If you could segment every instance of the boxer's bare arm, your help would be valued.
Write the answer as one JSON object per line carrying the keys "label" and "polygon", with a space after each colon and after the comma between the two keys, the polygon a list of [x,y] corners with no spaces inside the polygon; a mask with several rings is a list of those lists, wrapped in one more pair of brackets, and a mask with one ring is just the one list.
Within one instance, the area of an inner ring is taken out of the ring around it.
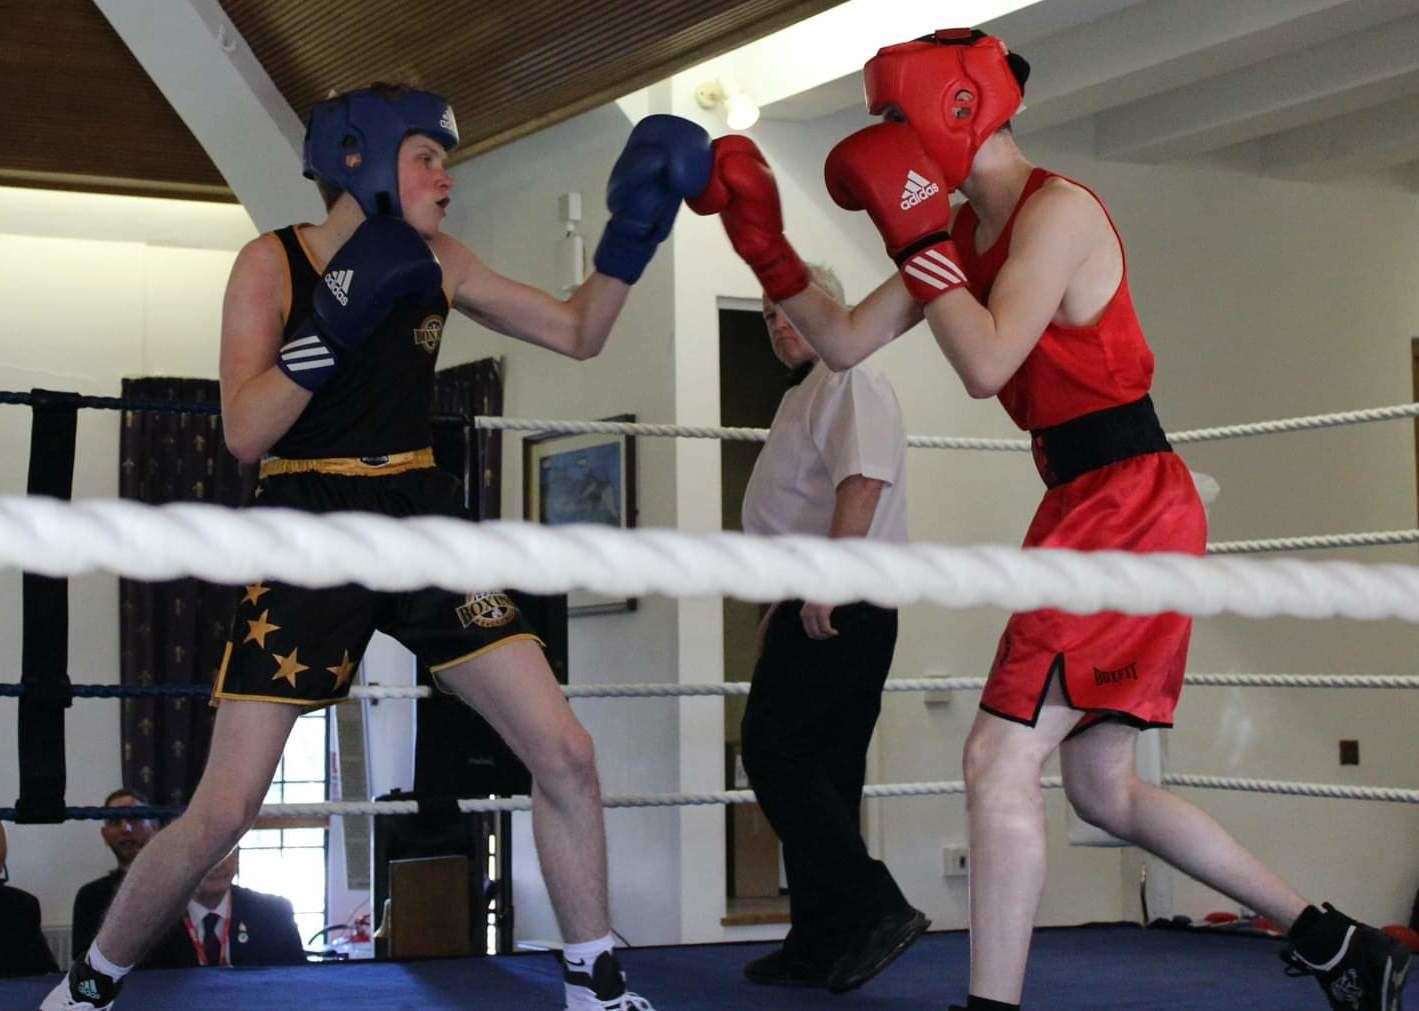
{"label": "boxer's bare arm", "polygon": [[282,339],[290,293],[290,282],[284,252],[278,240],[269,233],[249,242],[239,253],[230,275],[223,303],[220,358],[220,381],[224,437],[229,450],[243,463],[255,462],[291,427],[313,395],[287,378],[275,365]]}
{"label": "boxer's bare arm", "polygon": [[602,351],[630,290],[626,283],[594,271],[567,300],[558,299],[538,288],[514,280],[495,272],[458,241],[440,234],[432,245],[452,285],[451,301],[454,307],[477,323],[503,334],[582,361],[596,356]]}
{"label": "boxer's bare arm", "polygon": [[843,371],[856,365],[922,320],[921,308],[908,294],[899,276],[894,274],[851,310],[842,305],[816,285],[811,284],[801,292],[779,303],[789,318],[830,369]]}

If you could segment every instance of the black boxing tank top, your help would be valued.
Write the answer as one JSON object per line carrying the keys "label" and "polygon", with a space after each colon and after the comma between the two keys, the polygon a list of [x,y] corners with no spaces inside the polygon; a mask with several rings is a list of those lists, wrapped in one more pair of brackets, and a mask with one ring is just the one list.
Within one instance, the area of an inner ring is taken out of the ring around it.
{"label": "black boxing tank top", "polygon": [[[335,374],[312,398],[290,429],[271,447],[270,455],[286,458],[375,457],[424,448],[430,445],[435,363],[449,306],[442,294],[436,299],[398,304],[358,351],[342,354]],[[322,280],[298,234],[298,226],[288,226],[273,233],[284,249],[289,271],[291,297],[283,331],[283,343],[294,338],[300,323],[312,312],[313,291]]]}

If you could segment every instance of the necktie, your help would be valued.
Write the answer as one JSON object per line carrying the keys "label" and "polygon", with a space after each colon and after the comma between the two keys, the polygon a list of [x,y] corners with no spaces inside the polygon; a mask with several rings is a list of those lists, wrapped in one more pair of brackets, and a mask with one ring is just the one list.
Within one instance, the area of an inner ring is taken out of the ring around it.
{"label": "necktie", "polygon": [[203,945],[205,964],[211,966],[217,966],[221,964],[222,944],[218,929],[221,918],[217,912],[209,912],[203,919],[204,936]]}

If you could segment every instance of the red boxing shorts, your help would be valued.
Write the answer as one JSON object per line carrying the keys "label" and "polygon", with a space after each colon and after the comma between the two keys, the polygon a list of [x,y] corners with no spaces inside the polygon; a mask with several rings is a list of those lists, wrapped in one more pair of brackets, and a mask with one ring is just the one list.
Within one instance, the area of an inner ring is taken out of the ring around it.
{"label": "red boxing shorts", "polygon": [[[1069,705],[1085,714],[1073,734],[1103,720],[1117,719],[1139,727],[1170,727],[1183,684],[1192,619],[1174,612],[1132,617],[1113,612],[1079,616],[1054,609],[1016,613],[1009,619],[980,703],[983,710],[1006,720],[1034,726],[1052,677],[1057,674]],[[1084,474],[1047,492],[1024,539],[1024,547],[1204,554],[1207,534],[1205,513],[1189,471],[1182,459],[1168,451],[1133,457]]]}

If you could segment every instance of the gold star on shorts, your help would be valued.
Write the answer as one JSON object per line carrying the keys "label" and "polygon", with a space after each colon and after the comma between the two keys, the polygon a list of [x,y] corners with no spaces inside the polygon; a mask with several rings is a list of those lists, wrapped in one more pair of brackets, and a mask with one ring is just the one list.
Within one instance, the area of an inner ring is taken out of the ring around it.
{"label": "gold star on shorts", "polygon": [[310,667],[299,663],[297,657],[297,649],[293,648],[290,654],[284,657],[273,654],[279,662],[279,668],[272,680],[284,679],[293,689],[297,687],[297,675]]}
{"label": "gold star on shorts", "polygon": [[327,667],[328,671],[334,675],[336,691],[342,689],[351,681],[354,665],[347,650],[343,652],[343,660],[338,666]]}
{"label": "gold star on shorts", "polygon": [[282,627],[268,622],[269,609],[263,611],[257,620],[247,620],[249,631],[242,643],[256,641],[261,649],[265,648],[265,639],[268,634]]}
{"label": "gold star on shorts", "polygon": [[249,585],[245,587],[246,592],[242,604],[249,603],[253,605],[257,604],[261,596],[266,593],[270,592],[270,588],[261,583]]}

